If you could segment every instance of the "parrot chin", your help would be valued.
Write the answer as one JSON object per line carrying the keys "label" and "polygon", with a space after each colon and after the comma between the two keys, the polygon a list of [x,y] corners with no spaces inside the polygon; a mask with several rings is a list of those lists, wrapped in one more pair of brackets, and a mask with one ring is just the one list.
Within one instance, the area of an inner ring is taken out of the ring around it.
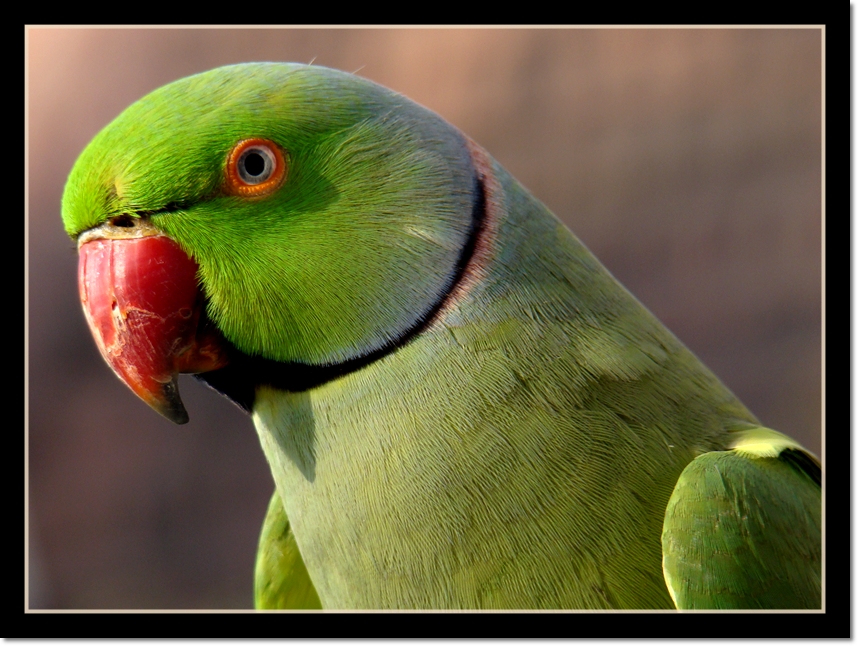
{"label": "parrot chin", "polygon": [[178,374],[207,372],[225,367],[227,360],[222,337],[204,313],[204,300],[197,281],[198,265],[175,242],[145,223],[128,218],[122,225],[109,224],[84,233],[79,242],[79,287],[84,313],[101,354],[120,379],[157,412],[176,423],[185,424],[189,418],[178,391]]}

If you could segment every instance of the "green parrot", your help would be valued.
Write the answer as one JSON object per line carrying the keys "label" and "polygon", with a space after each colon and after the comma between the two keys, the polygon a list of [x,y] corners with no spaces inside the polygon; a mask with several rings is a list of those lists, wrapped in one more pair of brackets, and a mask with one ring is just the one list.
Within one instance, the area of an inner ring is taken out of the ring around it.
{"label": "green parrot", "polygon": [[63,225],[80,249],[79,284],[84,312],[102,355],[117,375],[158,412],[180,424],[188,420],[177,386],[177,373],[192,373],[251,414],[276,487],[262,530],[255,574],[257,608],[547,608],[580,609],[821,608],[821,469],[818,459],[790,438],[764,427],[724,385],[612,276],[565,226],[479,146],[437,115],[392,91],[347,73],[311,65],[258,63],[224,67],[170,83],[133,104],[92,140],[71,170],[62,201]]}

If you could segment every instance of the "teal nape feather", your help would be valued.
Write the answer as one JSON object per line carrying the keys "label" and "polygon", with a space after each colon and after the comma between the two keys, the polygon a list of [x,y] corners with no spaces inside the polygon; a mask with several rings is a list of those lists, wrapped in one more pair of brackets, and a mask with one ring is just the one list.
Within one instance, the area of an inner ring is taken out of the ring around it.
{"label": "teal nape feather", "polygon": [[261,63],[225,67],[174,82],[137,101],[101,132],[82,153],[67,182],[62,211],[67,233],[79,242],[82,303],[99,349],[117,375],[159,412],[179,423],[187,420],[175,375],[192,372],[252,414],[276,487],[260,539],[254,594],[258,608],[505,608],[509,609],[812,608],[821,607],[821,480],[819,460],[790,438],[764,427],[722,383],[618,282],[559,220],[480,147],[437,115],[389,90],[350,74],[308,65]]}

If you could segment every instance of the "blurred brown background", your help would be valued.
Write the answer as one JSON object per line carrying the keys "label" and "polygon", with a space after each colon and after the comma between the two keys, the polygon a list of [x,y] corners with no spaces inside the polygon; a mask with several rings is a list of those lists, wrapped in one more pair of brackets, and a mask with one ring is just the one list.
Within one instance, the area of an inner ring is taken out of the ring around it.
{"label": "blurred brown background", "polygon": [[128,104],[169,81],[225,64],[261,60],[309,62],[355,72],[396,90],[433,109],[475,139],[566,222],[616,276],[723,379],[765,423],[791,435],[819,454],[821,446],[821,38],[819,29],[529,29],[251,30],[29,29],[28,34],[29,366],[29,600],[34,608],[250,608],[256,539],[273,485],[249,417],[189,377],[181,383],[191,423],[173,427],[138,400],[104,365],[85,325],[77,298],[75,247],[63,232],[59,211],[64,180],[83,146]]}

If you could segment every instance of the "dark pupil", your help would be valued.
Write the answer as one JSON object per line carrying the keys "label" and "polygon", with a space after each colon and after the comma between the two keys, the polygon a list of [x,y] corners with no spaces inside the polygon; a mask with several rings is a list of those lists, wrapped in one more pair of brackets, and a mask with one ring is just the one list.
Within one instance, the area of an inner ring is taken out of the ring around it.
{"label": "dark pupil", "polygon": [[264,172],[265,168],[265,159],[259,153],[251,152],[246,155],[244,162],[245,169],[248,174],[252,176],[258,176]]}

